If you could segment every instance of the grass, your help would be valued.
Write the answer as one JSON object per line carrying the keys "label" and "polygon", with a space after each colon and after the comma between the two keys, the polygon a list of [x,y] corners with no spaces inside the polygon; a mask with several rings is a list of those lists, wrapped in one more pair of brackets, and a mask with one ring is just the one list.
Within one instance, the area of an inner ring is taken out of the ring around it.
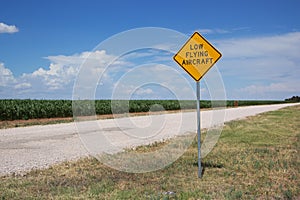
{"label": "grass", "polygon": [[[300,158],[299,154],[300,148],[300,106],[294,106],[248,118],[247,120],[234,121],[227,123],[217,144],[211,153],[202,160],[204,170],[202,179],[197,179],[197,144],[195,140],[191,147],[175,162],[162,170],[140,174],[135,174],[117,171],[103,165],[93,158],[87,158],[72,162],[67,162],[53,166],[45,170],[34,170],[23,176],[13,175],[1,177],[0,186],[0,199],[149,199],[153,200],[160,199],[300,199]],[[148,152],[159,147],[164,143],[157,143],[152,146],[139,147],[135,151]]]}

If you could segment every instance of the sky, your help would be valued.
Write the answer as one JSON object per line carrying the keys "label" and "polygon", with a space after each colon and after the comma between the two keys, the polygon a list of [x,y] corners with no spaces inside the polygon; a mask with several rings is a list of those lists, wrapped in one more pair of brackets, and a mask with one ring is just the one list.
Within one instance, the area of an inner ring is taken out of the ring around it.
{"label": "sky", "polygon": [[[176,98],[193,99],[195,84],[193,79],[177,64],[173,60],[173,56],[193,33],[197,31],[222,53],[222,57],[201,81],[201,95],[203,99],[219,98],[230,99],[271,100],[281,100],[300,94],[300,11],[300,0],[256,0],[200,1],[154,0],[150,1],[130,0],[119,1],[115,0],[104,1],[88,0],[54,0],[48,1],[28,0],[24,1],[14,0],[0,0],[0,99],[52,99],[97,98],[101,99],[120,98],[172,99]],[[132,44],[141,44],[147,40],[147,48],[129,49]],[[132,36],[140,30],[146,30],[148,33]],[[215,95],[219,89],[225,91],[225,95]],[[94,85],[90,89],[77,84]],[[119,56],[121,49],[129,51]],[[179,40],[170,39],[173,33]],[[218,87],[213,85],[214,81],[220,83]],[[153,29],[146,27],[158,27]],[[119,41],[116,45],[113,41]]]}

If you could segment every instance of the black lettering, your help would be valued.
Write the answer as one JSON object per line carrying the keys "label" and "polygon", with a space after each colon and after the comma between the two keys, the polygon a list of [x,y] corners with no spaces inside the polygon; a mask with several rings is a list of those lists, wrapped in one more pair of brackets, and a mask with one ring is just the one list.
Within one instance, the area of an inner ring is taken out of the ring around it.
{"label": "black lettering", "polygon": [[198,50],[203,48],[203,44],[197,44],[191,45],[190,43],[190,50]]}

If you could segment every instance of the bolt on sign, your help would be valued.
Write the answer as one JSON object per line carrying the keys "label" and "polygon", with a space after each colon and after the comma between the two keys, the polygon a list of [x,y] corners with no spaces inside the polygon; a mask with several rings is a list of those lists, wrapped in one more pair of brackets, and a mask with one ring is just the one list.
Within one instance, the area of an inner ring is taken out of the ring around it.
{"label": "bolt on sign", "polygon": [[221,57],[222,56],[220,52],[215,48],[203,37],[197,32],[195,32],[191,37],[178,52],[173,58],[188,74],[197,81],[199,81],[205,74]]}

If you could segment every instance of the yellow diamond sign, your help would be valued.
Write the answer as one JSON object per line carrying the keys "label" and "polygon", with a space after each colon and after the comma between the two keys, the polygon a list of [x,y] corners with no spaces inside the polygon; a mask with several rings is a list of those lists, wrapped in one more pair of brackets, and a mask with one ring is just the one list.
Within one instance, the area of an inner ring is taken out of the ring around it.
{"label": "yellow diamond sign", "polygon": [[220,52],[215,48],[203,37],[197,32],[196,31],[173,58],[181,67],[197,81],[199,81],[205,74],[221,57],[222,56]]}

